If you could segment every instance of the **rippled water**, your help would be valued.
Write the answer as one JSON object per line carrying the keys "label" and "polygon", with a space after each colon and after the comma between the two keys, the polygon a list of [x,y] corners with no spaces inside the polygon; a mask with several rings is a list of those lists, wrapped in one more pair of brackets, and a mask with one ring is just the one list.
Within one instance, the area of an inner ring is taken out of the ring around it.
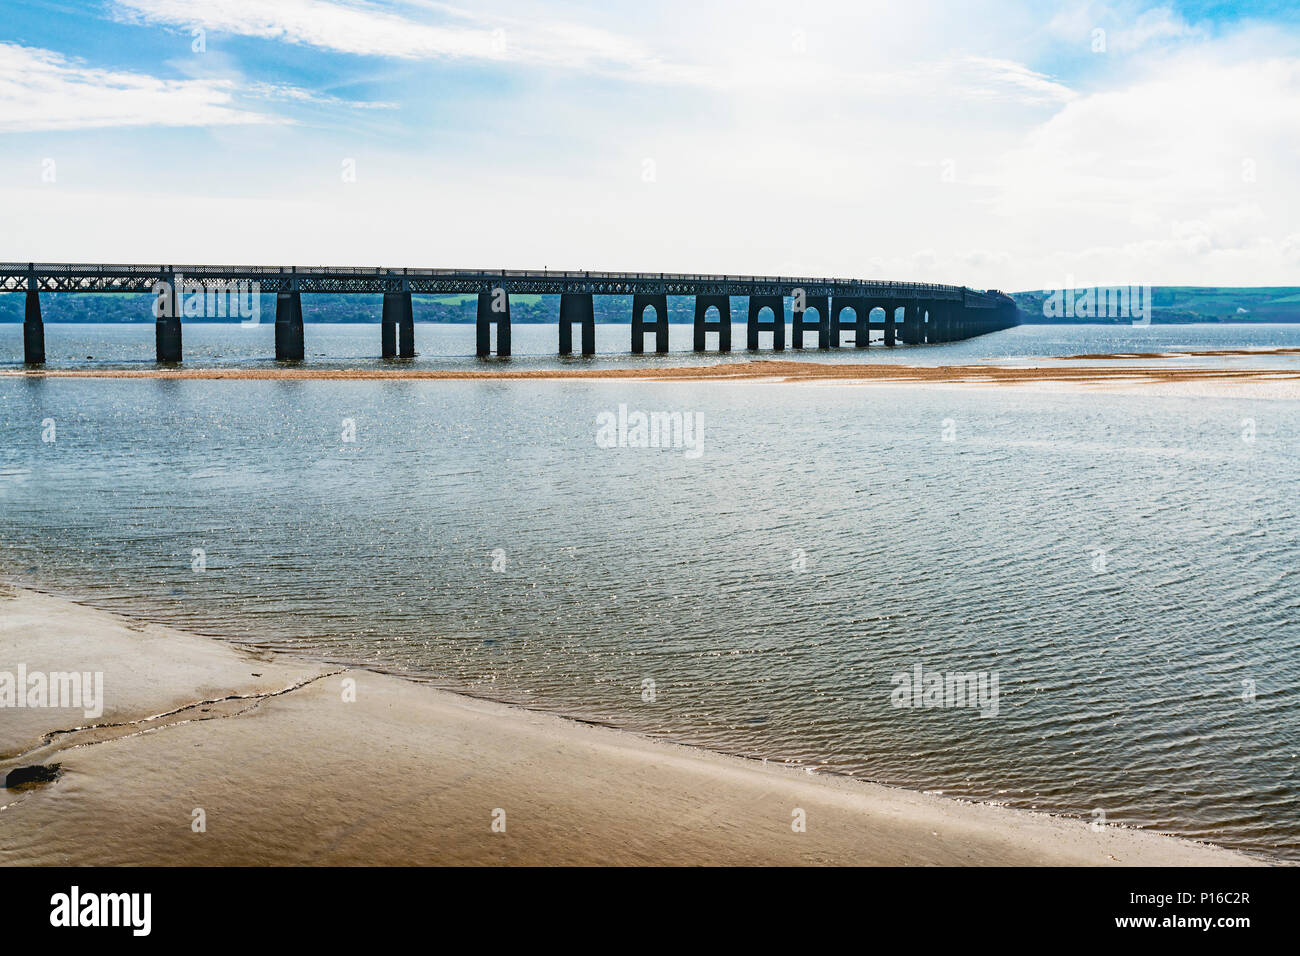
{"label": "rippled water", "polygon": [[[793,761],[883,782],[1086,816],[1102,808],[1108,822],[1144,826],[1300,860],[1300,533],[1295,492],[1300,476],[1300,404],[1280,401],[877,387],[601,381],[539,382],[196,381],[0,379],[0,574],[192,629],[419,675],[452,687],[736,753]],[[701,413],[703,454],[597,446],[596,416],[619,408]],[[915,668],[998,674],[999,713],[892,707],[893,676]],[[1011,351],[990,337],[953,348]],[[40,440],[46,418],[58,425],[54,444]],[[207,571],[192,571],[194,548],[205,550]],[[1255,421],[1256,440],[1243,442],[1243,419]],[[346,418],[356,423],[356,442],[342,441]]]}

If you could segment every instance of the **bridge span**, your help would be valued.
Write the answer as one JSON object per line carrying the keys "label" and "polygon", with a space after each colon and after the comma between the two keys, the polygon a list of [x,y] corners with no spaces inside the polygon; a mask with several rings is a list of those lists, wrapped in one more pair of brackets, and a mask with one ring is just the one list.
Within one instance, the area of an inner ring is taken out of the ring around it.
{"label": "bridge span", "polygon": [[301,361],[304,356],[302,293],[382,294],[381,353],[384,358],[414,358],[413,295],[477,295],[477,355],[510,355],[510,294],[560,295],[558,353],[573,354],[573,324],[580,325],[580,354],[594,354],[594,295],[632,295],[631,351],[644,353],[649,334],[656,352],[668,352],[668,296],[694,296],[694,351],[707,352],[709,335],[714,335],[718,352],[731,351],[731,297],[747,297],[747,349],[758,350],[761,332],[771,332],[774,351],[785,349],[787,324],[793,349],[805,348],[805,336],[815,335],[817,349],[840,349],[844,332],[851,332],[853,348],[867,348],[872,331],[883,331],[883,345],[953,342],[1016,325],[1016,304],[1002,292],[949,285],[850,279],[660,273],[480,270],[349,267],[0,263],[0,293],[25,293],[24,362],[35,366],[46,362],[40,294],[148,294],[154,296],[155,337],[158,363],[178,363],[182,357],[182,319],[189,303],[238,287],[253,294],[276,294],[275,343],[277,361]]}

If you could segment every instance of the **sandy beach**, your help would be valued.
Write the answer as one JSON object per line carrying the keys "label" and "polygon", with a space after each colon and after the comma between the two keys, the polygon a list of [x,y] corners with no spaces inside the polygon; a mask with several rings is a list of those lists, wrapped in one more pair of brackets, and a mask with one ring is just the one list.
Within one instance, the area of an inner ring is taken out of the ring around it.
{"label": "sandy beach", "polygon": [[[7,864],[282,864],[529,864],[1244,865],[1259,862],[1235,852],[1148,832],[1109,827],[1095,831],[1082,821],[970,803],[707,752],[444,691],[393,676],[306,660],[131,620],[60,598],[6,585],[0,589],[0,670],[103,672],[104,712],[91,720],[79,709],[6,708],[0,726],[0,774],[35,765],[60,766],[54,782],[0,791],[0,862]],[[801,810],[806,831],[791,828]]]}

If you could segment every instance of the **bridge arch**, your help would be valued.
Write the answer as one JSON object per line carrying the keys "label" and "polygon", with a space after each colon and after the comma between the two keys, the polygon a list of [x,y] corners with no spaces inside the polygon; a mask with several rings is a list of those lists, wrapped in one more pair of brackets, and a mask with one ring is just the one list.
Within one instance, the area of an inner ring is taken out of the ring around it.
{"label": "bridge arch", "polygon": [[[785,344],[785,300],[783,295],[750,295],[748,304],[747,345],[748,350],[757,350],[759,346],[759,336],[761,332],[771,332],[773,351],[783,351]],[[766,311],[771,318],[765,319],[761,318]]]}
{"label": "bridge arch", "polygon": [[[731,348],[731,308],[729,295],[716,294],[700,294],[695,297],[694,334],[693,346],[695,351],[702,352],[707,350],[707,335],[712,332],[718,335],[718,351],[729,352]],[[710,318],[711,314],[716,314],[716,318]]]}
{"label": "bridge arch", "polygon": [[[807,295],[801,290],[796,290],[796,294],[792,298],[792,319],[791,324],[792,346],[797,349],[802,349],[804,345],[803,337],[805,332],[813,332],[818,335],[818,349],[827,349],[831,347],[831,331],[832,314],[830,297],[825,295]],[[807,318],[810,312],[816,316],[815,320]]]}
{"label": "bridge arch", "polygon": [[[655,351],[660,354],[667,353],[669,349],[669,333],[667,299],[666,294],[634,294],[633,299],[632,334],[632,352],[637,355],[645,351],[645,336],[649,330],[655,334]],[[645,321],[645,312],[652,307],[655,313],[655,320],[652,324]]]}

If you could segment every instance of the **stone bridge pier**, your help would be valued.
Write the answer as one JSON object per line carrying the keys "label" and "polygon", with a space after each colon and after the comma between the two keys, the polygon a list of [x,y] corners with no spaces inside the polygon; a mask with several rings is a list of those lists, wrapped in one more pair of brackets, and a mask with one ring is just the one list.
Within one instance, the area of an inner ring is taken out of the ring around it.
{"label": "stone bridge pier", "polygon": [[[666,294],[635,294],[633,298],[631,349],[633,353],[640,354],[645,351],[645,335],[652,331],[655,336],[655,351],[660,354],[667,353],[669,349],[669,326]],[[656,315],[656,321],[648,324],[644,319],[644,311],[649,308],[654,308]]]}
{"label": "stone bridge pier", "polygon": [[[816,333],[818,337],[817,347],[823,350],[831,348],[831,298],[825,295],[802,296],[802,306],[799,296],[792,302],[791,343],[794,349],[804,349],[804,333],[810,331]],[[814,311],[817,317],[815,321],[806,318],[808,311]]]}
{"label": "stone bridge pier", "polygon": [[[707,351],[707,333],[712,332],[718,333],[718,351],[724,353],[731,351],[731,325],[730,296],[698,294],[695,298],[693,350],[697,352]],[[713,321],[708,320],[707,313],[710,308],[716,308],[718,312],[718,319]]]}
{"label": "stone bridge pier", "polygon": [[23,330],[24,344],[24,362],[28,365],[40,365],[46,363],[43,321],[38,291],[30,287],[26,293]]}
{"label": "stone bridge pier", "polygon": [[[866,297],[835,297],[831,302],[830,342],[832,349],[841,347],[840,335],[844,331],[853,331],[855,335],[854,348],[867,348],[869,340],[869,327],[870,303]],[[854,314],[854,321],[842,321],[842,313],[850,309]]]}
{"label": "stone bridge pier", "polygon": [[166,299],[155,299],[156,314],[155,331],[156,361],[161,364],[176,364],[182,361],[181,291],[177,286],[177,278],[174,274],[168,273],[162,277],[163,287],[160,294]]}
{"label": "stone bridge pier", "polygon": [[595,354],[595,328],[593,295],[583,293],[562,293],[560,304],[559,331],[559,355],[571,355],[573,350],[572,335],[572,323],[579,322],[581,331],[581,354],[585,356]]}
{"label": "stone bridge pier", "polygon": [[[785,347],[785,318],[784,297],[780,295],[750,295],[748,302],[747,335],[747,349],[756,352],[759,348],[759,332],[773,332],[773,351],[783,351]],[[769,309],[772,315],[772,319],[766,320],[759,318],[764,309]]]}
{"label": "stone bridge pier", "polygon": [[275,328],[276,361],[303,361],[305,354],[305,347],[301,298],[301,293],[295,290],[277,292]]}
{"label": "stone bridge pier", "polygon": [[395,357],[410,358],[415,357],[412,296],[409,291],[384,292],[381,320],[381,356],[386,359]]}
{"label": "stone bridge pier", "polygon": [[492,355],[492,332],[495,325],[496,337],[496,356],[501,357],[509,357],[511,350],[511,336],[509,296],[505,289],[498,287],[478,294],[476,324],[476,353],[480,358]]}

